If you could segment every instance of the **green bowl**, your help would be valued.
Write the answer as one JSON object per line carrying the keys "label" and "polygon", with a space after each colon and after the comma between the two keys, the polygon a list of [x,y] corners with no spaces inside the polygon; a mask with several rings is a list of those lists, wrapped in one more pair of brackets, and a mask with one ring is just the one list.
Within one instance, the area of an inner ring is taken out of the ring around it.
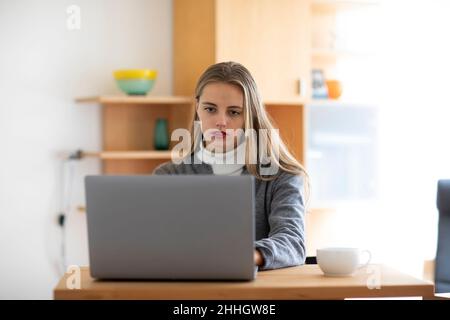
{"label": "green bowl", "polygon": [[146,95],[152,88],[154,84],[155,79],[121,79],[116,81],[120,89],[124,92],[129,95]]}

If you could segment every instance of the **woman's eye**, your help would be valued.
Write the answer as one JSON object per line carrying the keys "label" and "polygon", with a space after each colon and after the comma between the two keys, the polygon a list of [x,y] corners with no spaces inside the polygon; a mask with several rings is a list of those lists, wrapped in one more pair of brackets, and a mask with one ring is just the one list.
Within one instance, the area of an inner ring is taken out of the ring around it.
{"label": "woman's eye", "polygon": [[230,112],[233,116],[237,116],[241,114],[239,111],[230,111]]}
{"label": "woman's eye", "polygon": [[204,110],[206,110],[208,112],[213,112],[214,110],[214,108],[210,107],[205,107]]}

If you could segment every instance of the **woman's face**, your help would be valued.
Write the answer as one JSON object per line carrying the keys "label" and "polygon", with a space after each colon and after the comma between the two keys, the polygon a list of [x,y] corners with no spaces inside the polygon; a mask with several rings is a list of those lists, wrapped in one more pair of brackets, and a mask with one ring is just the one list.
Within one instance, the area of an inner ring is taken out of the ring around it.
{"label": "woman's face", "polygon": [[205,86],[197,104],[197,114],[202,125],[202,132],[205,140],[206,148],[210,150],[215,150],[219,152],[223,152],[231,150],[236,147],[238,135],[239,131],[235,131],[244,128],[244,105],[243,107],[244,96],[240,87],[227,83],[218,82],[212,83]]}

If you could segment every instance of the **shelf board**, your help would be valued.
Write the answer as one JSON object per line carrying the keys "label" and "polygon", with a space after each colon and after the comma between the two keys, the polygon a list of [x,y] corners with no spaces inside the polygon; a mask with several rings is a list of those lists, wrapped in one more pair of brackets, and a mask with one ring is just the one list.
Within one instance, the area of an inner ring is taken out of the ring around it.
{"label": "shelf board", "polygon": [[316,108],[325,107],[347,108],[375,108],[377,104],[373,103],[354,101],[337,100],[331,99],[312,99],[307,105],[308,107],[312,107]]}
{"label": "shelf board", "polygon": [[83,156],[88,157],[94,157],[105,160],[128,160],[151,159],[164,159],[171,160],[171,151],[151,151],[112,151],[90,152],[83,152]]}
{"label": "shelf board", "polygon": [[311,51],[311,56],[314,58],[326,58],[330,59],[343,58],[367,57],[375,56],[375,52],[363,52],[344,50],[327,49],[317,48],[313,48]]}
{"label": "shelf board", "polygon": [[[76,98],[75,103],[94,104],[182,104],[191,105],[194,101],[192,98],[183,96],[122,96],[97,96]],[[307,99],[301,98],[296,99],[282,100],[272,100],[262,101],[266,105],[301,105],[305,103]]]}
{"label": "shelf board", "polygon": [[95,104],[184,104],[189,105],[193,103],[193,99],[189,97],[181,96],[137,96],[115,95],[117,96],[112,95],[110,96],[97,96],[76,98],[75,101],[76,103]]}
{"label": "shelf board", "polygon": [[312,0],[312,10],[314,11],[345,10],[354,9],[367,8],[373,6],[380,6],[380,0]]}
{"label": "shelf board", "polygon": [[297,98],[299,99],[280,100],[267,100],[263,101],[263,104],[266,105],[305,105],[303,104],[307,103],[307,99],[303,98]]}

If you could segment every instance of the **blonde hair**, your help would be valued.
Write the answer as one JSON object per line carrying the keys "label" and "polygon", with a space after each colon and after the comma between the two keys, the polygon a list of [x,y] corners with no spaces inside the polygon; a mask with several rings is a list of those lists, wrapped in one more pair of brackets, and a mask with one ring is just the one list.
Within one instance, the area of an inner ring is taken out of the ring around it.
{"label": "blonde hair", "polygon": [[[200,77],[195,88],[195,99],[197,104],[206,85],[219,82],[235,85],[241,88],[244,96],[244,120],[245,118],[244,130],[253,129],[259,132],[262,128],[265,133],[270,132],[275,129],[269,116],[264,107],[254,79],[248,70],[242,65],[236,62],[229,61],[215,64],[208,67]],[[304,176],[309,186],[308,176],[303,166],[297,161],[281,138],[274,142],[272,135],[268,134],[263,136],[266,143],[271,162],[276,164],[280,169],[291,174]],[[257,146],[253,140],[246,136],[246,166],[248,171],[258,179],[265,180],[273,180],[275,176],[260,175],[259,166],[259,156]],[[191,149],[188,153],[193,153],[198,147],[199,141],[198,136],[194,131],[195,121],[199,121],[196,109],[191,130]],[[257,154],[257,164],[250,163],[249,159],[251,154]],[[278,152],[273,152],[274,148],[274,143],[278,143]]]}

